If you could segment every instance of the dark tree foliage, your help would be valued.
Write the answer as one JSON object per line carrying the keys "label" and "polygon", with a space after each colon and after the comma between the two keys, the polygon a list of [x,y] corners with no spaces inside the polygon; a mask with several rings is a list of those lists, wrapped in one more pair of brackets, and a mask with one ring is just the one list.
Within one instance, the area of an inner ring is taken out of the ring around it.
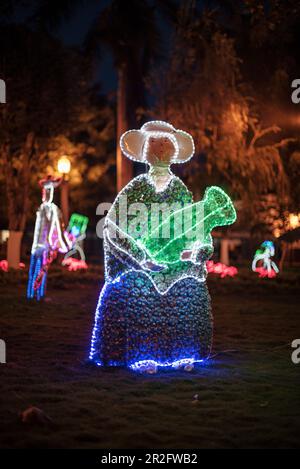
{"label": "dark tree foliage", "polygon": [[[154,70],[148,80],[149,88],[157,98],[156,105],[152,111],[154,116],[159,115],[179,127],[191,131],[196,141],[196,157],[182,170],[199,198],[206,184],[217,183],[223,185],[237,199],[242,199],[244,222],[253,226],[259,222],[257,204],[267,196],[275,197],[278,213],[296,206],[296,189],[292,183],[291,163],[295,169],[296,158],[291,158],[292,151],[299,146],[299,128],[292,128],[291,77],[297,77],[295,63],[297,55],[294,42],[298,35],[296,28],[299,23],[299,9],[297,5],[292,9],[294,16],[290,17],[284,9],[284,2],[279,0],[267,2],[238,1],[208,2],[183,2],[178,17],[177,26],[168,60],[159,71]],[[271,52],[276,48],[276,58]]]}
{"label": "dark tree foliage", "polygon": [[75,51],[63,47],[61,43],[44,32],[33,31],[22,25],[16,25],[8,24],[0,29],[0,75],[5,79],[7,90],[7,104],[0,107],[0,117],[1,121],[0,132],[0,155],[7,191],[9,229],[24,231],[29,205],[29,185],[31,176],[44,165],[42,160],[45,156],[45,148],[49,139],[55,135],[69,130],[76,120],[82,98],[82,90],[85,84],[83,63]]}

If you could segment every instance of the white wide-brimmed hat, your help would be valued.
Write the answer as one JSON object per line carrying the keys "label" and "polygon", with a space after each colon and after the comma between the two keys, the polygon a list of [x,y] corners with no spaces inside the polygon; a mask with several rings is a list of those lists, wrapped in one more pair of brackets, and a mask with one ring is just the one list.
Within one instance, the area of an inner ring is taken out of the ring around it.
{"label": "white wide-brimmed hat", "polygon": [[188,161],[193,156],[195,149],[193,139],[191,135],[184,131],[175,129],[171,124],[163,121],[149,121],[138,130],[131,130],[124,133],[120,139],[120,146],[123,153],[129,158],[135,161],[147,163],[148,147],[149,138],[166,138],[172,142],[174,147],[174,152],[170,159],[170,164],[175,163],[182,163]]}
{"label": "white wide-brimmed hat", "polygon": [[44,178],[40,180],[39,181],[39,185],[44,188],[50,187],[52,186],[55,188],[59,186],[62,181],[62,179],[61,177],[57,177],[50,175],[49,175]]}

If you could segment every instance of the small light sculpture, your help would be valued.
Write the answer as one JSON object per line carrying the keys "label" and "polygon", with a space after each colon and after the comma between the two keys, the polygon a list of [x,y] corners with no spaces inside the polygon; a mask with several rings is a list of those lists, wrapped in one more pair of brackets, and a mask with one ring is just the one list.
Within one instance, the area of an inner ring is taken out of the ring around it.
{"label": "small light sculpture", "polygon": [[[9,268],[8,270],[8,261],[6,260],[1,260],[0,263],[0,270],[5,271],[3,272],[8,272]],[[22,269],[26,268],[25,267],[25,264],[21,262],[19,264],[19,268]]]}
{"label": "small light sculpture", "polygon": [[238,274],[238,269],[234,266],[229,266],[219,262],[215,263],[211,260],[210,260],[206,262],[206,265],[208,273],[213,273],[218,275],[222,278],[229,277],[233,277]]}
{"label": "small light sculpture", "polygon": [[69,174],[71,169],[71,165],[70,160],[66,157],[68,156],[62,156],[58,161],[57,168],[59,173],[63,174],[64,175]]}
{"label": "small light sculpture", "polygon": [[[85,261],[86,260],[84,251],[82,245],[83,240],[86,238],[86,231],[89,219],[85,216],[74,212],[71,216],[67,230],[72,243],[71,249],[66,253],[62,262],[62,265],[67,266],[69,271],[74,271],[82,269],[86,270],[88,267]],[[73,257],[79,254],[79,259]]]}
{"label": "small light sculpture", "polygon": [[252,271],[259,273],[259,277],[266,277],[271,278],[275,277],[279,271],[278,267],[275,263],[271,258],[275,255],[275,248],[273,242],[267,240],[262,243],[260,248],[256,250],[252,263]]}

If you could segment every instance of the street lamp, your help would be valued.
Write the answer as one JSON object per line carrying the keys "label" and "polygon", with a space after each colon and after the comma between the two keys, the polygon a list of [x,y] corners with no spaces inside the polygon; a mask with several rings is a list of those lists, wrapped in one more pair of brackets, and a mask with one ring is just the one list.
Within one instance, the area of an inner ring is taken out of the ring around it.
{"label": "street lamp", "polygon": [[60,186],[61,206],[62,213],[65,226],[67,227],[69,220],[69,199],[68,190],[69,192],[68,183],[68,175],[71,169],[71,163],[67,156],[63,155],[58,161],[57,168],[58,168],[58,172],[62,174],[62,182]]}

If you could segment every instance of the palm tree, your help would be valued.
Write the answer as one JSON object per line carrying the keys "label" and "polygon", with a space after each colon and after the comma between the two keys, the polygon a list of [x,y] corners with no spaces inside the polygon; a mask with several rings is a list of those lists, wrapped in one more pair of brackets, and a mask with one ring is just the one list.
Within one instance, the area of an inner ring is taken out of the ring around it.
{"label": "palm tree", "polygon": [[[87,50],[94,52],[104,45],[109,48],[113,56],[118,78],[117,103],[117,144],[122,133],[130,128],[134,128],[137,124],[136,111],[145,107],[145,99],[144,78],[150,64],[162,55],[162,35],[158,23],[157,11],[169,20],[175,19],[176,9],[173,1],[160,1],[132,0],[128,2],[121,0],[112,0],[109,6],[102,10],[90,31],[87,37]],[[133,166],[131,161],[122,157],[118,143],[116,160],[117,168],[117,186],[118,192],[133,177]]]}

